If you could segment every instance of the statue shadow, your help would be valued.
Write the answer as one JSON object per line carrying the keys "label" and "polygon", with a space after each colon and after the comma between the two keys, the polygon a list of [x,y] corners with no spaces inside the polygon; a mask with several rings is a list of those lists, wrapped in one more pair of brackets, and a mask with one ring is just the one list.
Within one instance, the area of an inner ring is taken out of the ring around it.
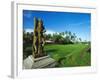
{"label": "statue shadow", "polygon": [[57,52],[57,49],[48,49],[50,50],[45,50],[46,53],[51,56],[53,53]]}

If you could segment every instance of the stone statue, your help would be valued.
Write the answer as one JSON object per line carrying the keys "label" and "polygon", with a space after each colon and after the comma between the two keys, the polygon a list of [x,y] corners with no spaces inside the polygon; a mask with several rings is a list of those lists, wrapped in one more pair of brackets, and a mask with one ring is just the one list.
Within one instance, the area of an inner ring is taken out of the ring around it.
{"label": "stone statue", "polygon": [[[44,27],[43,22],[41,19],[34,18],[34,25],[33,40],[33,44],[32,48],[33,50],[32,55],[28,56],[29,57],[25,59],[23,63],[23,69],[29,69],[44,68],[51,68],[56,66],[57,65],[56,61],[44,52],[45,37],[44,34],[46,32]],[[36,59],[37,58],[39,59]]]}
{"label": "stone statue", "polygon": [[44,22],[40,19],[38,19],[34,18],[34,27],[33,40],[33,57],[37,58],[40,57],[45,56],[46,55],[44,51],[44,47],[45,41],[44,37],[45,29],[43,23]]}

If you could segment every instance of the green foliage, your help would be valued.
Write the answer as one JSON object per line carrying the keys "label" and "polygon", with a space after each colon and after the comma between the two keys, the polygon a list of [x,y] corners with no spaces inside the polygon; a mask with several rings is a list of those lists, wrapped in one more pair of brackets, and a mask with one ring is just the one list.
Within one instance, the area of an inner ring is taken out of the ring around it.
{"label": "green foliage", "polygon": [[[57,43],[57,44],[72,44],[80,41],[81,42],[82,41],[81,38],[78,38],[75,33],[71,33],[70,31],[60,32],[61,33],[45,34],[46,37],[46,40],[51,40],[54,41],[55,43]],[[78,38],[78,39],[77,38]]]}
{"label": "green foliage", "polygon": [[23,59],[27,58],[28,56],[32,54],[32,46],[33,36],[33,32],[29,33],[30,32],[25,32],[25,29],[23,32]]}

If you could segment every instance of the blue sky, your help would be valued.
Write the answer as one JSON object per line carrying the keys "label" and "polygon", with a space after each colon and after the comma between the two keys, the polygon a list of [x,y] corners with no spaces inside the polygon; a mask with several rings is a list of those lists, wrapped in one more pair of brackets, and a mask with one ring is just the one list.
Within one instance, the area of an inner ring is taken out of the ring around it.
{"label": "blue sky", "polygon": [[39,11],[27,10],[23,10],[23,27],[25,30],[31,32],[29,31],[33,31],[34,25],[34,17],[35,17],[39,18],[43,20],[44,26],[46,29],[47,33],[61,32],[70,31],[73,33],[74,33],[79,37],[83,39],[81,40],[85,40],[90,41],[91,23],[91,14],[89,13],[83,13],[67,12],[59,12],[43,11]]}

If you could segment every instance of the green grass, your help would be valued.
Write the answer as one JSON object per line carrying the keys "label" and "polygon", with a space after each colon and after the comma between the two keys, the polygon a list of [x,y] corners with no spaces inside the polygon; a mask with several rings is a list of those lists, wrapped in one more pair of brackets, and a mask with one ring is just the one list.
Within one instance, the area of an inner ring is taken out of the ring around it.
{"label": "green grass", "polygon": [[57,68],[58,67],[66,67],[81,66],[90,66],[91,64],[91,53],[86,51],[86,47],[87,49],[89,45],[81,44],[70,44],[66,45],[60,44],[49,44],[45,45],[45,49],[44,47],[45,52],[47,52],[47,54],[48,54],[58,62]]}

